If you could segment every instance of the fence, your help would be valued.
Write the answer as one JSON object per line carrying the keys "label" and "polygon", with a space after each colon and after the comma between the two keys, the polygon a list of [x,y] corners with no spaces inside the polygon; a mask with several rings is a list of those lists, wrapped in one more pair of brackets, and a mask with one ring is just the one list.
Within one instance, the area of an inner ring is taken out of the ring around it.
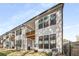
{"label": "fence", "polygon": [[79,56],[79,47],[77,46],[73,46],[71,55],[74,56]]}
{"label": "fence", "polygon": [[79,56],[79,45],[75,44],[71,44],[67,43],[69,44],[64,45],[64,50],[63,48],[64,54],[64,55],[69,56]]}

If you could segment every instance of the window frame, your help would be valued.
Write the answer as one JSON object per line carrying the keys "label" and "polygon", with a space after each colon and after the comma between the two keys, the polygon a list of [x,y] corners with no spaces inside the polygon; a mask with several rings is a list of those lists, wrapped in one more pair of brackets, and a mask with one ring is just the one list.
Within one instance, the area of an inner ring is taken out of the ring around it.
{"label": "window frame", "polygon": [[[39,41],[38,42],[42,41],[42,43],[39,43],[39,49],[49,49],[56,48],[56,34],[50,34],[51,35],[47,35],[39,36]],[[45,43],[45,41],[48,41],[48,43]],[[40,48],[40,45],[42,45],[42,48]],[[41,39],[40,41],[40,37],[42,37]],[[53,43],[50,42],[53,41]],[[52,37],[50,36],[52,35]],[[47,44],[47,48],[46,46]],[[53,38],[54,38],[54,39],[53,40]]]}
{"label": "window frame", "polygon": [[44,28],[49,26],[49,15],[46,15],[44,18]]}
{"label": "window frame", "polygon": [[[43,49],[43,40],[43,36],[39,36],[39,42],[41,41],[42,43],[39,43],[39,47],[39,49]],[[42,46],[41,48],[40,46],[41,44]]]}
{"label": "window frame", "polygon": [[20,30],[16,30],[16,36],[19,35],[23,34],[22,33],[22,29],[18,29]]}
{"label": "window frame", "polygon": [[[55,48],[56,48],[56,34],[50,34],[50,44],[50,49]],[[55,45],[53,48],[52,45]],[[53,43],[51,43],[52,42],[53,40]]]}
{"label": "window frame", "polygon": [[[38,29],[40,29],[44,28],[44,19],[42,17],[38,22]],[[40,28],[40,26],[41,26],[41,27]]]}
{"label": "window frame", "polygon": [[20,39],[18,40],[16,40],[16,47],[20,47],[21,49],[22,45],[22,40]]}
{"label": "window frame", "polygon": [[[56,13],[52,14],[50,14],[50,25],[55,25],[56,23]],[[53,16],[52,17],[52,15],[53,15]]]}
{"label": "window frame", "polygon": [[[49,49],[49,35],[44,35],[44,44],[44,49]],[[48,43],[45,43],[45,41],[48,41]],[[48,45],[48,47],[45,46],[46,45]]]}

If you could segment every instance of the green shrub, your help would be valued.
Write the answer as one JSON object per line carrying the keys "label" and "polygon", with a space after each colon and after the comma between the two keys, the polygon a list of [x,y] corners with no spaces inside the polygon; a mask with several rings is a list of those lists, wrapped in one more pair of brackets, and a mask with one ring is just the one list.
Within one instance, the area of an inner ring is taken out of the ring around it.
{"label": "green shrub", "polygon": [[0,56],[6,56],[6,54],[5,54],[1,52],[0,51]]}
{"label": "green shrub", "polygon": [[47,55],[48,56],[52,56],[52,52],[48,52]]}

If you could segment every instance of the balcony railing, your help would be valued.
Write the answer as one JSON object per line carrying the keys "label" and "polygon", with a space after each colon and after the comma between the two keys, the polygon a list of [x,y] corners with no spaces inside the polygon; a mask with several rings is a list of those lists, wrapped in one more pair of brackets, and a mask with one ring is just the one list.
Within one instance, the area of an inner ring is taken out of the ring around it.
{"label": "balcony railing", "polygon": [[35,37],[35,31],[31,31],[26,33],[26,37],[29,38],[34,39]]}

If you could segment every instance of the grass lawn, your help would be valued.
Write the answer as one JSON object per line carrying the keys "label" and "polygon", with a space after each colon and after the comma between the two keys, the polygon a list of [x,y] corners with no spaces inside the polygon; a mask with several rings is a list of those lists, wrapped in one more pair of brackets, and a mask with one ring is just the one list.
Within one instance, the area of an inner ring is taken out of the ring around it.
{"label": "grass lawn", "polygon": [[29,51],[20,51],[12,50],[0,49],[0,56],[47,56],[47,53],[43,52],[39,52]]}
{"label": "grass lawn", "polygon": [[26,54],[24,55],[27,56],[47,56],[47,53],[43,52],[35,52],[31,51]]}
{"label": "grass lawn", "polygon": [[8,56],[24,56],[27,51],[17,51],[13,52],[7,55]]}
{"label": "grass lawn", "polygon": [[7,55],[8,56],[47,56],[47,54],[43,52],[39,52],[27,51],[16,51],[18,52],[14,52]]}
{"label": "grass lawn", "polygon": [[16,51],[14,50],[3,50],[1,51],[0,49],[0,56],[6,56],[11,53]]}

